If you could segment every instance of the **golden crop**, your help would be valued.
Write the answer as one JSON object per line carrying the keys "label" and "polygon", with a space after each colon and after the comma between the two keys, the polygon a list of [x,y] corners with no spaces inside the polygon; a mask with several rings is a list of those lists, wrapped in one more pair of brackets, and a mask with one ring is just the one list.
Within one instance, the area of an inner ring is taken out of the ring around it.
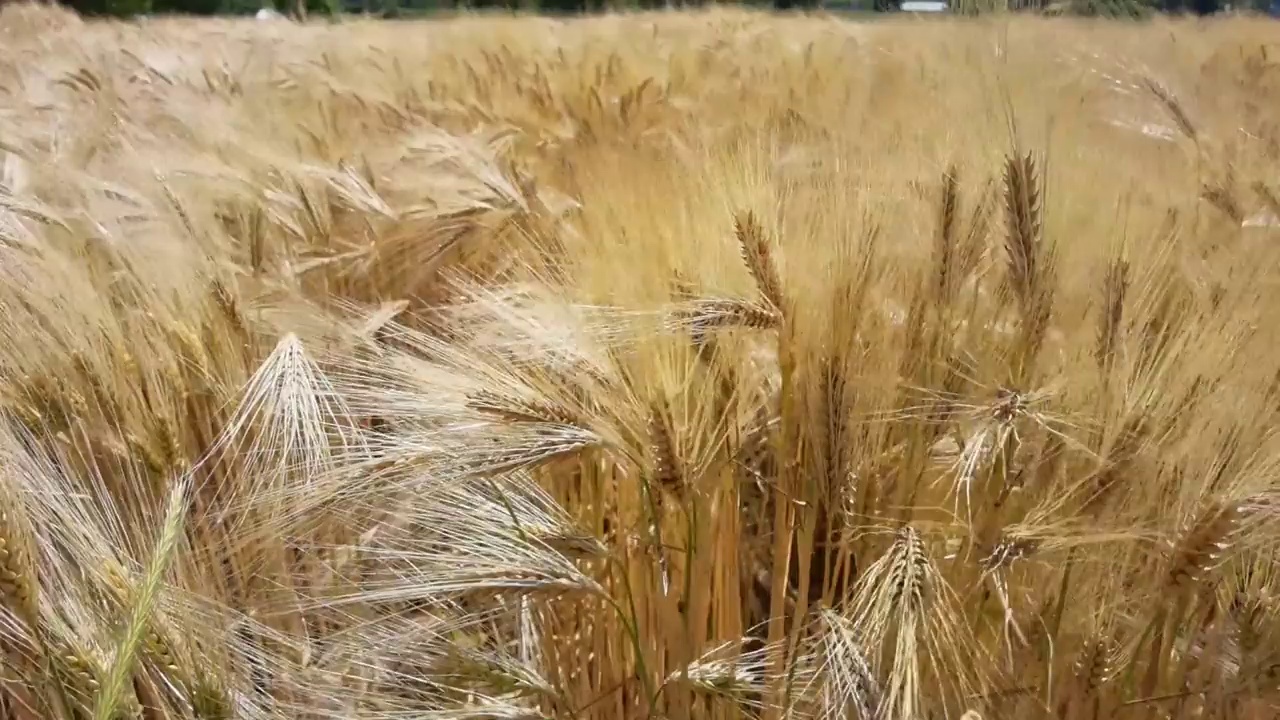
{"label": "golden crop", "polygon": [[1273,23],[1245,18],[1113,24],[1023,17],[860,23],[723,10],[555,21],[525,17],[336,24],[160,19],[132,24],[84,21],[44,6],[6,5],[0,21],[0,718],[252,720],[709,719],[809,720],[1272,719],[1280,708],[1280,435],[1280,48]]}

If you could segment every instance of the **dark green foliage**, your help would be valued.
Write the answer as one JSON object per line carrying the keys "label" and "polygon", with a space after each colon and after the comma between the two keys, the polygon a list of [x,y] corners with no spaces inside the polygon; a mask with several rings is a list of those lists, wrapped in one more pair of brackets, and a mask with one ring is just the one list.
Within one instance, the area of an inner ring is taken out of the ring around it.
{"label": "dark green foliage", "polygon": [[[245,15],[252,15],[265,6],[263,0],[215,0],[174,0],[163,0],[175,6],[165,12],[180,13],[205,14],[201,11],[191,8],[198,5],[208,6],[213,5],[214,9],[208,14]],[[267,7],[272,4],[268,0]]]}
{"label": "dark green foliage", "polygon": [[67,4],[83,15],[94,16],[130,17],[153,12],[152,0],[81,0],[77,2]]}
{"label": "dark green foliage", "polygon": [[319,16],[334,16],[341,15],[343,11],[340,0],[306,0],[306,7],[308,15]]}
{"label": "dark green foliage", "polygon": [[1069,14],[1089,17],[1122,18],[1138,19],[1151,16],[1154,12],[1151,6],[1141,0],[1073,0],[1068,9]]}
{"label": "dark green foliage", "polygon": [[205,15],[242,13],[249,13],[256,12],[260,5],[256,5],[250,9],[246,7],[242,10],[227,6],[227,0],[150,0],[150,11],[160,14],[186,14]]}
{"label": "dark green foliage", "polygon": [[152,11],[152,7],[151,0],[105,0],[104,5],[108,14],[119,15],[125,15],[144,14]]}

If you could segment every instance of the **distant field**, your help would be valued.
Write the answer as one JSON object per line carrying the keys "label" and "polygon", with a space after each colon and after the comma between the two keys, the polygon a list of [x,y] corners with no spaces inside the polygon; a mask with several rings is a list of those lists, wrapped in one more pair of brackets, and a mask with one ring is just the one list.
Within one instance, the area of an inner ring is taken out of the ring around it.
{"label": "distant field", "polygon": [[0,719],[258,720],[782,720],[1268,720],[1278,716],[1280,439],[1280,53],[1274,23],[1236,19],[1115,24],[1000,16],[968,20],[884,16],[874,23],[724,10],[566,19],[511,17],[336,24],[154,18],[143,23],[89,22],[45,7],[0,8]]}

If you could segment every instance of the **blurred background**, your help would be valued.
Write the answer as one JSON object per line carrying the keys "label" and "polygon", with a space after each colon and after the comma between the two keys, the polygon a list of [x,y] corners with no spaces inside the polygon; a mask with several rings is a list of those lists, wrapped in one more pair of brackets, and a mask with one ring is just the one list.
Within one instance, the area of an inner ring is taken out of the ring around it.
{"label": "blurred background", "polygon": [[254,15],[264,10],[299,17],[359,14],[396,18],[443,16],[458,12],[484,10],[536,12],[551,14],[620,11],[632,9],[687,8],[721,4],[780,10],[818,10],[871,17],[878,13],[899,12],[976,14],[1009,10],[1068,15],[1141,18],[1160,13],[1208,15],[1223,12],[1249,12],[1280,17],[1280,0],[1241,0],[1233,3],[1220,0],[772,0],[747,0],[743,2],[707,2],[703,0],[273,0],[92,0],[72,0],[62,4],[83,14],[128,17],[147,14]]}

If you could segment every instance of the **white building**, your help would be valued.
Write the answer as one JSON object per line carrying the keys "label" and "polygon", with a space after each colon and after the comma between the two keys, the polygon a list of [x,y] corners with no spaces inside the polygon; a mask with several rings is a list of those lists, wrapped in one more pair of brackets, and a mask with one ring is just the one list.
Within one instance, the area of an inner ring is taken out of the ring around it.
{"label": "white building", "polygon": [[931,13],[942,13],[948,11],[948,3],[944,0],[906,0],[899,5],[901,11],[908,12]]}

